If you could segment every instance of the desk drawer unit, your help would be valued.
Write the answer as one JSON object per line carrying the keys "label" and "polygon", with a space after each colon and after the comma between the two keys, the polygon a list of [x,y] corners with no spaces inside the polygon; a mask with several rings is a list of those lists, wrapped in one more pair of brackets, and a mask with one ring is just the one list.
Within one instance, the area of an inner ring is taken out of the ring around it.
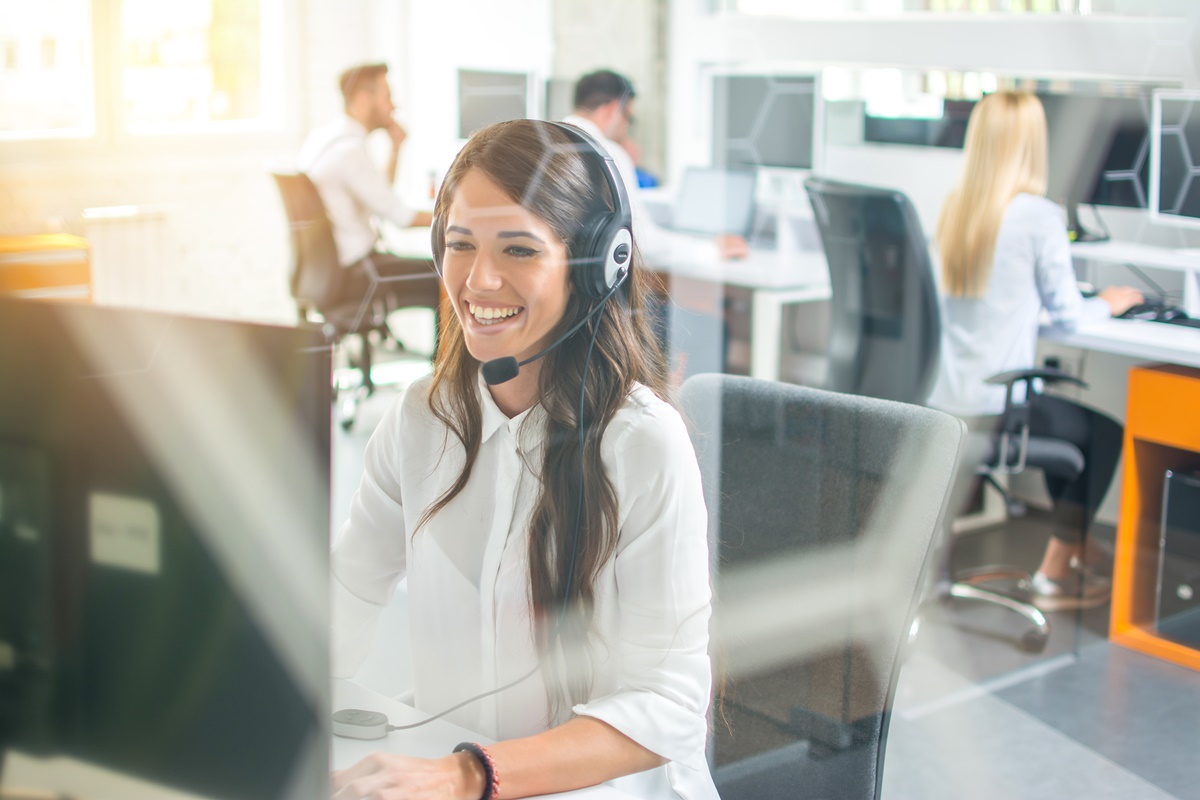
{"label": "desk drawer unit", "polygon": [[67,234],[41,234],[21,236],[0,236],[0,294],[24,297],[90,302],[91,297],[91,274],[88,242],[82,238]]}
{"label": "desk drawer unit", "polygon": [[1156,612],[1155,617],[1157,633],[1164,638],[1200,649],[1200,474],[1181,473],[1171,470],[1165,475]]}
{"label": "desk drawer unit", "polygon": [[1124,468],[1114,570],[1110,636],[1114,643],[1191,669],[1200,670],[1200,621],[1195,619],[1199,606],[1194,595],[1200,592],[1195,557],[1200,549],[1200,521],[1195,514],[1200,492],[1200,430],[1200,369],[1171,365],[1135,367],[1129,371],[1124,448]]}

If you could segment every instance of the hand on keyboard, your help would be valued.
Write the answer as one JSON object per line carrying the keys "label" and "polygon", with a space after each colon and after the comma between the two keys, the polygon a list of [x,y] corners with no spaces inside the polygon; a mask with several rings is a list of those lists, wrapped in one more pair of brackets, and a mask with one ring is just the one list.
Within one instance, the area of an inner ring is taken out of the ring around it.
{"label": "hand on keyboard", "polygon": [[1149,298],[1139,304],[1132,306],[1118,317],[1128,319],[1136,319],[1169,323],[1200,328],[1200,319],[1191,319],[1187,313],[1181,307],[1170,304],[1160,298]]}
{"label": "hand on keyboard", "polygon": [[1097,296],[1106,301],[1110,308],[1111,313],[1115,316],[1124,315],[1132,307],[1144,304],[1145,300],[1141,292],[1131,287],[1123,286],[1110,286],[1100,291]]}

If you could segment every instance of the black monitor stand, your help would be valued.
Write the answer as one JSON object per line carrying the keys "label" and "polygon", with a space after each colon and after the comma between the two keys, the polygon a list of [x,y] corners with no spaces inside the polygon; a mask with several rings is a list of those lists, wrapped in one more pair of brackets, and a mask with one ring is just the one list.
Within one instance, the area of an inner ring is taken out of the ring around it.
{"label": "black monitor stand", "polygon": [[1079,219],[1078,212],[1078,204],[1070,201],[1067,205],[1067,226],[1068,238],[1073,242],[1099,242],[1108,241],[1111,237],[1106,233],[1100,233],[1090,230],[1083,226]]}

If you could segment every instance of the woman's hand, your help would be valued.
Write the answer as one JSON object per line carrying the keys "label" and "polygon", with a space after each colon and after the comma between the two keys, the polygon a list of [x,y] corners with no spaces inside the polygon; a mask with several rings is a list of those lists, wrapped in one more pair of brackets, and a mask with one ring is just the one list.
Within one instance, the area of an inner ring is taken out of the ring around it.
{"label": "woman's hand", "polygon": [[1112,316],[1118,316],[1133,306],[1144,302],[1143,295],[1134,288],[1122,286],[1107,287],[1098,293],[1098,297],[1105,300],[1110,307]]}
{"label": "woman's hand", "polygon": [[438,759],[423,759],[388,753],[377,752],[361,760],[349,769],[333,772],[333,800],[477,800],[482,797],[485,781],[483,767],[470,752],[461,752]]}
{"label": "woman's hand", "polygon": [[748,245],[745,239],[741,236],[729,234],[719,236],[715,239],[721,259],[724,260],[741,259],[747,257],[749,253]]}

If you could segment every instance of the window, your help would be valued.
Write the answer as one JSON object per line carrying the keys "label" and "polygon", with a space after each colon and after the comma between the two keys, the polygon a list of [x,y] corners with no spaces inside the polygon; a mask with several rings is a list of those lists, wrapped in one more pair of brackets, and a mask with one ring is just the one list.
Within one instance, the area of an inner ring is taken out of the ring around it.
{"label": "window", "polygon": [[0,0],[0,140],[27,140],[95,137],[98,132],[107,135],[143,135],[267,129],[280,125],[283,111],[283,0],[29,0]]}
{"label": "window", "polygon": [[120,29],[120,94],[124,128],[130,133],[189,132],[227,128],[265,127],[278,120],[281,109],[282,79],[278,72],[282,56],[280,4],[277,0],[177,0],[168,4],[155,0],[121,0]]}
{"label": "window", "polygon": [[92,43],[92,20],[89,0],[0,0],[0,29],[2,38],[3,66],[0,76],[0,140],[88,137],[95,132]]}

